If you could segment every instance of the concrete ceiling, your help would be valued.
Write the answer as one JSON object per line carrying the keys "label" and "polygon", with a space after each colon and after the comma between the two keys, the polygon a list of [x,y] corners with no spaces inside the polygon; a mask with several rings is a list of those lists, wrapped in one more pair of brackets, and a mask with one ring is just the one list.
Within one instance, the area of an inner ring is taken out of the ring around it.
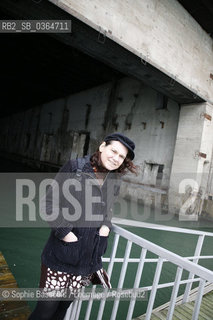
{"label": "concrete ceiling", "polygon": [[[73,30],[72,34],[0,34],[1,53],[0,68],[0,80],[1,84],[0,95],[0,117],[24,110],[61,97],[90,88],[103,83],[123,77],[124,75],[131,76],[138,79],[180,103],[189,103],[203,101],[200,97],[178,83],[176,83],[167,76],[148,64],[144,64],[141,60],[109,39],[104,44],[99,41],[97,32],[69,15],[48,1],[26,0],[5,0],[0,2],[0,20],[13,19],[17,20],[26,19],[72,19]],[[208,0],[198,0],[193,2],[192,8],[196,2],[208,2]],[[209,23],[207,32],[212,33],[211,23]],[[188,1],[181,1],[187,5]],[[209,11],[212,6],[210,1]],[[203,23],[205,15],[203,12]]]}

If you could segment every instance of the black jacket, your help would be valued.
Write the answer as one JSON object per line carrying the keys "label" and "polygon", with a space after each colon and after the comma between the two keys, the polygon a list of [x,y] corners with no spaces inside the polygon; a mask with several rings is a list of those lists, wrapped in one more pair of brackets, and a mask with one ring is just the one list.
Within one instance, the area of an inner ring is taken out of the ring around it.
{"label": "black jacket", "polygon": [[[82,169],[80,174],[76,175],[77,167],[77,160],[71,160],[66,163],[55,177],[57,184],[53,184],[53,187],[48,189],[46,197],[43,200],[42,210],[51,217],[55,213],[58,218],[48,221],[52,229],[48,240],[42,253],[42,262],[48,267],[54,270],[62,271],[78,275],[88,275],[102,268],[102,263],[101,256],[106,252],[108,237],[100,236],[99,231],[101,225],[106,225],[111,229],[111,223],[112,207],[116,197],[119,193],[120,183],[119,177],[110,171],[104,180],[104,184],[100,187],[90,163],[90,156],[87,156],[83,159],[85,164]],[[62,240],[71,230],[77,237],[79,241],[73,242],[66,242]],[[55,190],[59,190],[59,204],[56,200],[53,206],[53,199],[57,198],[58,193]],[[67,196],[64,196],[64,190],[67,190]],[[78,220],[76,212],[80,212]]]}

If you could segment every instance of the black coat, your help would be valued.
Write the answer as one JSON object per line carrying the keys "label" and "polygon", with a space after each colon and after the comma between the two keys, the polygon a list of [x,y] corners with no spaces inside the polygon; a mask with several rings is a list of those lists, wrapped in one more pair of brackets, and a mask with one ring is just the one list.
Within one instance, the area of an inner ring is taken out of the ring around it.
{"label": "black coat", "polygon": [[[48,215],[56,214],[57,218],[48,222],[52,229],[48,240],[42,253],[42,262],[53,270],[62,271],[77,275],[88,275],[102,268],[102,262],[101,258],[107,248],[108,237],[100,236],[99,231],[101,225],[106,225],[111,229],[111,221],[112,209],[115,199],[119,192],[120,178],[112,172],[108,173],[104,181],[104,184],[100,187],[90,163],[90,156],[86,156],[84,160],[85,164],[82,169],[81,174],[76,176],[77,160],[70,160],[65,164],[55,178],[58,184],[59,188],[49,188],[46,196],[43,200],[42,210]],[[71,242],[66,242],[62,240],[71,230],[77,237],[79,241]],[[59,190],[59,205],[56,205],[57,201],[52,205],[53,199],[58,195],[52,190]],[[65,215],[62,208],[68,208],[69,212],[67,214],[69,219],[65,219]],[[66,185],[64,189],[68,192],[68,196],[64,196],[62,189]],[[78,220],[76,218],[76,212],[80,212]],[[68,180],[68,185],[63,183]],[[91,199],[93,203],[91,207]]]}

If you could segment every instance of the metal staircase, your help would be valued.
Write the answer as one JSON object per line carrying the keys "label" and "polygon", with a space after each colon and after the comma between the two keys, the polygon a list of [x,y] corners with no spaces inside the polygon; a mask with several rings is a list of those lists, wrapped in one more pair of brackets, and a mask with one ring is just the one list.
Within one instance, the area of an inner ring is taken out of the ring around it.
{"label": "metal staircase", "polygon": [[[112,280],[112,285],[115,290],[125,293],[126,291],[133,292],[134,290],[148,293],[149,298],[147,300],[146,313],[139,316],[135,319],[164,319],[171,320],[175,319],[188,320],[209,319],[213,320],[213,309],[208,316],[203,317],[205,305],[208,314],[212,307],[211,297],[210,293],[204,297],[206,287],[213,284],[213,271],[203,267],[198,263],[203,260],[213,259],[213,255],[201,255],[204,240],[208,237],[213,237],[213,233],[151,224],[130,220],[113,219],[114,223],[153,229],[162,230],[166,232],[179,233],[192,235],[197,238],[197,242],[195,246],[195,252],[189,257],[184,257],[163,248],[114,224],[113,225],[114,238],[110,258],[104,257],[103,262],[108,263],[108,267],[107,271]],[[118,312],[119,306],[122,302],[119,296],[113,297],[113,293],[107,292],[110,294],[103,296],[91,295],[87,298],[83,297],[76,299],[68,310],[65,320],[76,320],[80,319],[89,320],[131,320],[135,309],[137,297],[133,295],[125,303],[127,310],[123,310],[122,319]],[[171,294],[168,303],[164,310],[155,310],[154,306],[156,299],[157,292],[166,288],[171,288]],[[154,272],[150,280],[150,285],[144,285],[143,271],[148,264]],[[192,291],[192,285],[197,285],[195,301],[191,303],[190,298]],[[181,305],[178,305],[178,295],[180,288],[184,288],[184,293],[180,301]],[[82,319],[81,313],[82,309],[82,303],[88,300],[86,310]],[[137,257],[132,258],[132,247],[138,247],[138,252]],[[161,277],[166,268],[167,276],[162,284]],[[120,264],[120,270],[115,279],[114,270]],[[107,309],[108,298],[111,298],[112,307]],[[126,279],[132,279],[127,289],[125,282]],[[135,265],[136,269],[135,275],[131,270],[131,265]],[[92,293],[96,293],[96,286],[93,286]],[[96,305],[95,313],[92,314],[94,305]],[[170,272],[173,268],[173,274],[172,279]],[[97,300],[99,300],[99,305],[97,310]],[[212,314],[212,318],[208,318]]]}

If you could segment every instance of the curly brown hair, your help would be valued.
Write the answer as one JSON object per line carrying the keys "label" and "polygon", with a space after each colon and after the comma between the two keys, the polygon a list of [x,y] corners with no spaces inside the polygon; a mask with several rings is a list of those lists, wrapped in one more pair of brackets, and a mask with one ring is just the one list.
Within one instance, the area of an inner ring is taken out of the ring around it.
{"label": "curly brown hair", "polygon": [[[127,173],[129,171],[135,174],[137,174],[137,168],[128,156],[128,153],[127,156],[124,160],[122,164],[118,169],[114,170],[113,171],[113,172],[122,174],[123,175]],[[102,172],[107,172],[108,170],[102,166],[101,158],[101,154],[98,148],[95,153],[91,156],[90,161],[91,165],[97,169],[97,171]],[[107,140],[106,145],[108,145],[112,142]]]}

